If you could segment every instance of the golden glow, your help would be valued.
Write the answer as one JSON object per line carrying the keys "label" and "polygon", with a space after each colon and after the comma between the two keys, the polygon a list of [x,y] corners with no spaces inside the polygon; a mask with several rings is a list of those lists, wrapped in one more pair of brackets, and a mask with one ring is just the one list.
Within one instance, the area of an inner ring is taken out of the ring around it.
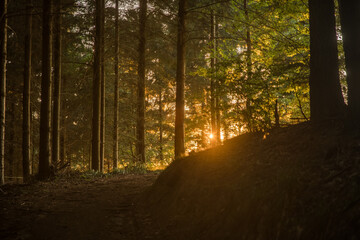
{"label": "golden glow", "polygon": [[212,133],[209,135],[210,140],[211,139],[213,139],[213,137],[214,137]]}

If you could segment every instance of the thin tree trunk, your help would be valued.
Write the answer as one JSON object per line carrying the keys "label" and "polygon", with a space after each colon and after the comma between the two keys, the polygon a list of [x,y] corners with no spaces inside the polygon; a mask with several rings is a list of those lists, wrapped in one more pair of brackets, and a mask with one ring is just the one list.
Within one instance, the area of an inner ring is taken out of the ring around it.
{"label": "thin tree trunk", "polygon": [[100,126],[101,124],[100,137],[101,144],[100,147],[100,171],[103,172],[104,168],[105,146],[105,113],[106,115],[105,108],[106,103],[105,100],[106,93],[105,84],[105,74],[104,53],[104,41],[105,35],[104,37],[105,15],[105,0],[102,0],[101,23],[102,24],[101,31],[101,35],[100,39],[101,43],[101,49],[100,47],[101,53],[100,57],[101,67],[101,121]]}
{"label": "thin tree trunk", "polygon": [[218,79],[217,72],[217,67],[218,57],[217,59],[218,53],[217,55],[218,49],[218,23],[216,17],[214,20],[214,38],[215,36],[214,43],[214,58],[215,62],[214,66],[215,74],[215,104],[216,124],[216,133],[215,135],[217,144],[221,144],[221,122],[220,103],[220,80]]}
{"label": "thin tree trunk", "polygon": [[115,7],[116,11],[115,22],[115,66],[114,93],[114,120],[113,151],[113,170],[117,169],[118,163],[118,129],[119,103],[118,105],[119,99],[119,9],[118,11],[119,6],[119,2],[120,1],[116,0],[116,4]]}
{"label": "thin tree trunk", "polygon": [[360,45],[359,47],[360,39],[360,2],[357,0],[339,0],[341,27],[343,35],[343,43],[345,55],[346,71],[347,75],[348,93],[348,124],[347,128],[351,131],[356,132],[356,134],[360,134],[360,65]]}
{"label": "thin tree trunk", "polygon": [[61,106],[61,53],[62,49],[61,38],[61,0],[57,0],[55,4],[54,27],[54,98],[53,113],[52,146],[52,161],[56,167],[59,162],[60,156],[60,122],[61,114],[60,116]]}
{"label": "thin tree trunk", "polygon": [[184,126],[185,112],[185,100],[184,96],[185,88],[185,71],[186,67],[185,58],[185,37],[186,25],[185,21],[186,15],[186,0],[179,0],[178,19],[177,47],[177,60],[176,83],[176,106],[175,129],[175,158],[179,158],[185,155],[185,130]]}
{"label": "thin tree trunk", "polygon": [[66,108],[67,102],[65,93],[66,85],[66,80],[63,76],[62,78],[62,86],[61,88],[63,97],[62,95],[61,99],[62,103],[61,106],[61,111],[62,113],[60,117],[61,119],[60,130],[61,128],[60,137],[60,158],[61,164],[65,164],[66,162],[66,143],[65,145],[66,139]]}
{"label": "thin tree trunk", "polygon": [[146,40],[145,32],[146,28],[147,1],[148,0],[140,0],[140,13],[139,11],[140,27],[139,55],[138,72],[138,90],[137,107],[138,111],[137,122],[137,136],[136,153],[139,161],[145,162],[145,103],[145,62]]}
{"label": "thin tree trunk", "polygon": [[[244,0],[244,7],[246,22],[247,23],[246,30],[246,44],[247,48],[246,53],[246,64],[247,68],[246,75],[246,80],[249,85],[252,79],[252,48],[251,35],[249,21],[248,7],[247,0]],[[254,131],[252,122],[252,117],[251,100],[249,94],[248,95],[246,99],[246,121],[247,121],[250,132]]]}
{"label": "thin tree trunk", "polygon": [[330,0],[326,1],[309,0],[310,20],[310,77],[309,81],[310,85],[310,99],[311,121],[318,121],[331,118],[338,118],[343,115],[345,107],[341,90],[339,79],[338,54],[337,47],[337,41],[335,23],[335,18],[334,1]]}
{"label": "thin tree trunk", "polygon": [[162,88],[160,85],[159,98],[159,158],[161,162],[164,160],[163,153],[163,109],[162,92]]}
{"label": "thin tree trunk", "polygon": [[101,105],[101,40],[102,26],[103,28],[102,21],[102,13],[103,9],[102,0],[96,0],[95,21],[95,42],[94,65],[94,70],[93,93],[93,107],[92,130],[92,170],[99,171],[100,169],[100,131],[101,125],[100,127]]}
{"label": "thin tree trunk", "polygon": [[51,147],[51,85],[52,77],[51,79],[52,57],[52,18],[51,14],[52,8],[52,0],[43,0],[43,26],[42,37],[43,41],[42,46],[43,46],[42,55],[42,70],[41,93],[41,99],[40,122],[40,135],[39,158],[39,179],[47,179],[50,175]]}
{"label": "thin tree trunk", "polygon": [[32,4],[32,0],[28,0],[26,7],[26,30],[24,42],[25,47],[24,62],[24,76],[23,99],[23,131],[22,152],[23,160],[22,164],[23,168],[23,182],[25,183],[29,181],[30,175],[30,169],[31,153],[30,149],[31,145],[31,110],[30,106],[31,80],[32,64],[31,60],[32,46],[32,15],[33,9]]}
{"label": "thin tree trunk", "polygon": [[275,109],[274,113],[275,119],[275,126],[276,128],[280,127],[280,120],[278,110],[278,100],[276,100],[275,105]]}
{"label": "thin tree trunk", "polygon": [[211,57],[210,62],[211,74],[210,95],[210,104],[211,124],[211,130],[212,138],[210,139],[212,147],[213,145],[214,147],[217,143],[217,139],[216,135],[217,131],[216,120],[216,92],[215,94],[216,85],[215,80],[216,82],[215,75],[215,18],[213,10],[212,9],[210,18],[211,24],[210,23],[211,29],[210,33],[211,53]]}

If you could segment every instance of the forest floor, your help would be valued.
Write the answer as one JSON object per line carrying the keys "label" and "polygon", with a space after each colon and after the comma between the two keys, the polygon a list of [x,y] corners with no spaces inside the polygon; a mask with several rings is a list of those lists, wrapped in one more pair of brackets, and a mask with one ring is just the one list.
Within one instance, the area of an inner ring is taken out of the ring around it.
{"label": "forest floor", "polygon": [[0,239],[37,239],[122,239],[126,240],[141,239],[157,239],[157,233],[147,215],[137,210],[138,196],[151,186],[158,175],[156,172],[140,175],[115,175],[104,177],[85,175],[81,175],[57,178],[55,181],[43,182],[27,185],[4,185],[0,191]]}

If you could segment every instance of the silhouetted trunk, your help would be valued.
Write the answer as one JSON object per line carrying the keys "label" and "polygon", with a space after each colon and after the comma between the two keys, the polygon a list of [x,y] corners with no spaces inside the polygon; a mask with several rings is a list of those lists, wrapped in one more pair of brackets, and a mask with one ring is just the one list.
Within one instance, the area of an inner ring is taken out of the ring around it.
{"label": "silhouetted trunk", "polygon": [[335,18],[334,1],[332,0],[323,1],[313,0],[309,0],[310,20],[310,96],[311,121],[317,121],[332,118],[337,118],[343,115],[345,107],[339,81],[338,55],[337,46],[337,40],[335,28]]}
{"label": "silhouetted trunk", "polygon": [[211,24],[210,38],[211,48],[210,46],[211,52],[211,57],[210,62],[211,74],[210,95],[210,105],[211,125],[211,130],[212,138],[210,138],[211,144],[214,147],[217,143],[217,139],[216,135],[217,131],[216,120],[216,89],[215,84],[216,86],[215,69],[215,18],[213,10],[212,9],[210,18]]}
{"label": "silhouetted trunk", "polygon": [[4,158],[5,150],[4,152],[5,142],[5,122],[6,100],[6,68],[7,46],[7,15],[6,17],[7,11],[7,0],[2,0],[0,4],[0,52],[1,50],[0,57],[0,65],[1,63],[0,70],[0,185],[4,184],[5,181],[4,176]]}
{"label": "silhouetted trunk", "polygon": [[30,149],[31,145],[31,106],[30,102],[31,84],[32,62],[31,63],[32,43],[32,11],[33,13],[32,1],[28,0],[26,7],[26,20],[24,44],[24,50],[25,48],[24,57],[24,75],[23,98],[23,131],[22,152],[23,160],[22,164],[23,168],[23,180],[25,183],[29,181],[30,173],[30,167],[31,153]]}
{"label": "silhouetted trunk", "polygon": [[62,103],[61,104],[61,112],[62,114],[60,116],[61,120],[60,129],[60,160],[62,164],[65,164],[66,162],[66,143],[65,145],[66,139],[66,108],[67,102],[66,95],[64,94],[66,87],[66,80],[63,76],[62,79],[62,86],[61,88],[63,97],[62,95],[61,99]]}
{"label": "silhouetted trunk", "polygon": [[92,162],[91,166],[92,170],[99,171],[100,169],[100,131],[101,125],[100,127],[101,111],[101,40],[102,26],[103,28],[102,21],[102,14],[103,9],[102,0],[96,0],[95,15],[95,41],[94,46],[95,50],[94,55],[94,70],[93,93],[93,108],[92,131]]}
{"label": "silhouetted trunk", "polygon": [[101,56],[100,60],[101,64],[101,121],[100,126],[101,124],[100,135],[100,139],[101,143],[100,148],[100,171],[103,172],[104,168],[105,145],[105,94],[106,91],[105,86],[105,70],[104,65],[105,67],[104,60],[104,36],[105,16],[105,0],[102,0],[101,23],[102,27],[101,28],[101,35],[100,39],[101,43],[101,49],[100,47],[101,53],[100,57]]}
{"label": "silhouetted trunk", "polygon": [[[247,0],[244,0],[244,9],[246,21],[246,44],[247,48],[246,53],[246,68],[247,66],[246,73],[246,81],[249,85],[250,84],[252,79],[252,48],[251,35],[249,19],[248,8]],[[248,92],[246,99],[246,113],[245,118],[247,122],[249,131],[251,132],[254,131],[252,122],[252,112],[250,95]]]}
{"label": "silhouetted trunk", "polygon": [[62,47],[61,42],[61,0],[57,0],[55,2],[54,29],[54,87],[54,94],[53,109],[53,113],[52,146],[52,160],[55,167],[59,163],[60,155],[60,120],[61,114],[60,116],[61,106],[61,51]]}
{"label": "silhouetted trunk", "polygon": [[159,96],[159,158],[161,162],[164,160],[163,155],[163,109],[162,92],[162,87],[160,87]]}
{"label": "silhouetted trunk", "polygon": [[138,160],[142,162],[145,162],[145,113],[145,63],[146,39],[145,35],[146,25],[147,3],[147,0],[140,0],[140,5],[139,20],[140,24],[139,28],[140,32],[139,45],[139,51],[138,74],[138,85],[137,108],[138,112],[137,121],[137,137],[136,152]]}
{"label": "silhouetted trunk", "polygon": [[341,27],[343,35],[343,45],[344,47],[347,78],[348,90],[348,125],[349,130],[354,131],[356,128],[356,134],[360,134],[360,45],[360,2],[356,0],[339,0]]}
{"label": "silhouetted trunk", "polygon": [[116,0],[115,9],[116,9],[115,22],[115,64],[114,93],[114,120],[113,151],[113,170],[117,169],[118,163],[118,129],[119,103],[118,105],[119,99],[119,8],[119,0]]}
{"label": "silhouetted trunk", "polygon": [[215,63],[215,89],[215,105],[216,125],[216,133],[215,135],[217,144],[221,144],[221,122],[220,103],[220,81],[218,78],[217,71],[217,67],[218,57],[217,59],[218,53],[218,23],[216,17],[214,20],[215,33],[214,36],[215,36],[214,43],[214,51],[215,57],[214,55]]}
{"label": "silhouetted trunk", "polygon": [[185,131],[184,127],[185,111],[185,101],[184,97],[185,85],[185,71],[186,67],[185,58],[185,37],[186,25],[185,21],[186,15],[186,0],[179,0],[178,19],[177,47],[177,60],[176,83],[176,106],[175,129],[175,159],[184,156],[185,152]]}
{"label": "silhouetted trunk", "polygon": [[39,157],[39,179],[45,179],[50,176],[51,147],[51,85],[52,77],[51,79],[52,57],[52,22],[51,18],[52,4],[52,0],[43,0],[43,24],[42,37],[43,41],[42,46],[43,47],[42,54],[42,70],[41,93],[41,99],[40,122],[40,134]]}

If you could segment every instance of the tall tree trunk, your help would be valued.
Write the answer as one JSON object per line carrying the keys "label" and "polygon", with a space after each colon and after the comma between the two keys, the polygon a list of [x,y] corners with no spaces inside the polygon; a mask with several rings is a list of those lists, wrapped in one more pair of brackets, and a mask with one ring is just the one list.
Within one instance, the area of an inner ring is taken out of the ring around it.
{"label": "tall tree trunk", "polygon": [[161,162],[164,160],[163,153],[163,109],[162,92],[162,88],[160,85],[159,98],[159,158]]}
{"label": "tall tree trunk", "polygon": [[63,97],[62,95],[61,100],[62,101],[61,108],[61,113],[62,113],[60,117],[61,118],[60,131],[60,160],[62,164],[66,163],[66,143],[65,145],[66,139],[66,109],[67,101],[65,93],[66,85],[66,80],[63,76],[62,79],[62,86],[61,88]]}
{"label": "tall tree trunk", "polygon": [[52,146],[52,160],[54,165],[57,165],[59,163],[60,155],[60,120],[61,114],[60,116],[61,106],[61,53],[62,49],[61,38],[61,0],[57,0],[55,2],[54,29],[54,98],[53,113]]}
{"label": "tall tree trunk", "polygon": [[210,62],[211,74],[210,95],[210,104],[211,124],[211,130],[212,138],[210,139],[212,147],[213,145],[214,147],[217,143],[217,139],[216,135],[217,131],[216,120],[216,88],[215,67],[215,19],[214,12],[212,9],[210,18],[211,24],[210,38],[211,48],[210,46],[211,52],[211,57]]}
{"label": "tall tree trunk", "polygon": [[91,166],[92,170],[99,171],[100,169],[100,133],[101,125],[100,127],[101,113],[101,46],[102,42],[101,40],[102,26],[103,28],[102,21],[102,14],[103,9],[102,0],[96,0],[95,15],[95,39],[94,68],[93,95],[93,107],[92,130],[92,162]]}
{"label": "tall tree trunk", "polygon": [[0,4],[0,52],[1,50],[0,57],[0,65],[1,63],[0,70],[0,185],[5,184],[4,171],[4,157],[5,153],[4,149],[5,145],[5,122],[6,100],[6,69],[7,47],[7,15],[6,17],[7,11],[7,0],[2,0]]}
{"label": "tall tree trunk", "polygon": [[216,125],[216,133],[215,135],[217,144],[221,144],[221,122],[220,103],[220,80],[218,79],[217,72],[217,67],[218,57],[217,59],[218,53],[218,23],[216,17],[214,20],[214,38],[215,36],[214,43],[214,51],[215,57],[214,55],[215,65],[214,63],[215,71],[215,105]]}
{"label": "tall tree trunk", "polygon": [[339,0],[341,27],[343,35],[343,43],[345,55],[346,71],[347,75],[348,93],[348,128],[352,131],[356,130],[356,134],[360,134],[360,45],[359,47],[360,39],[360,2],[356,0]]}
{"label": "tall tree trunk", "polygon": [[101,52],[101,56],[100,60],[101,64],[101,121],[100,126],[101,124],[100,137],[101,144],[100,147],[100,171],[103,172],[104,168],[105,146],[105,114],[106,114],[105,110],[106,100],[105,102],[106,97],[105,80],[105,73],[104,54],[104,50],[105,28],[104,30],[105,22],[105,0],[102,0],[102,6],[101,25],[102,23],[101,32],[101,49],[100,47]]}
{"label": "tall tree trunk", "polygon": [[186,71],[185,54],[186,51],[185,46],[185,38],[186,24],[185,20],[186,16],[186,4],[187,0],[179,0],[178,19],[177,47],[177,60],[176,83],[176,106],[175,129],[175,159],[184,156],[185,152],[185,130],[184,126],[185,114],[185,99],[184,95],[185,89],[185,69]]}
{"label": "tall tree trunk", "polygon": [[26,7],[26,20],[24,45],[25,49],[24,56],[24,76],[23,99],[23,131],[22,152],[23,160],[22,164],[23,168],[23,180],[25,183],[29,181],[30,175],[30,167],[31,153],[30,149],[31,145],[31,104],[30,100],[31,86],[31,81],[32,63],[31,59],[32,47],[32,13],[33,11],[32,0],[28,0]]}
{"label": "tall tree trunk", "polygon": [[114,93],[114,120],[113,151],[113,170],[117,169],[118,163],[118,131],[119,103],[119,51],[119,0],[116,0],[116,4],[115,7],[116,11],[115,20],[115,64]]}
{"label": "tall tree trunk", "polygon": [[323,1],[313,0],[309,0],[310,20],[310,77],[309,81],[310,87],[310,99],[311,121],[318,121],[330,118],[337,118],[342,116],[344,112],[344,103],[339,80],[337,41],[335,26],[335,18],[334,1],[332,0]]}
{"label": "tall tree trunk", "polygon": [[278,100],[276,100],[275,103],[274,118],[275,116],[275,126],[276,128],[280,127],[280,119],[278,109]]}
{"label": "tall tree trunk", "polygon": [[[251,34],[249,18],[248,9],[248,1],[244,0],[244,9],[246,21],[246,44],[247,48],[246,53],[246,64],[247,68],[246,73],[246,80],[249,85],[252,79],[252,49]],[[249,131],[251,132],[254,131],[252,122],[252,112],[250,95],[248,92],[246,99],[246,113],[245,118],[247,122]]]}
{"label": "tall tree trunk", "polygon": [[52,8],[52,0],[43,0],[43,26],[42,37],[43,41],[42,46],[43,47],[42,54],[42,70],[41,93],[41,99],[40,122],[40,129],[39,164],[39,179],[45,179],[50,176],[51,147],[51,85],[52,77],[51,79],[52,57],[52,18],[51,14]]}
{"label": "tall tree trunk", "polygon": [[137,107],[138,111],[137,122],[137,142],[136,153],[138,158],[141,162],[145,162],[145,103],[145,62],[146,40],[145,32],[146,28],[147,1],[148,0],[140,0],[140,13],[139,11],[140,26],[139,30],[140,30],[139,52],[138,75],[138,90]]}

